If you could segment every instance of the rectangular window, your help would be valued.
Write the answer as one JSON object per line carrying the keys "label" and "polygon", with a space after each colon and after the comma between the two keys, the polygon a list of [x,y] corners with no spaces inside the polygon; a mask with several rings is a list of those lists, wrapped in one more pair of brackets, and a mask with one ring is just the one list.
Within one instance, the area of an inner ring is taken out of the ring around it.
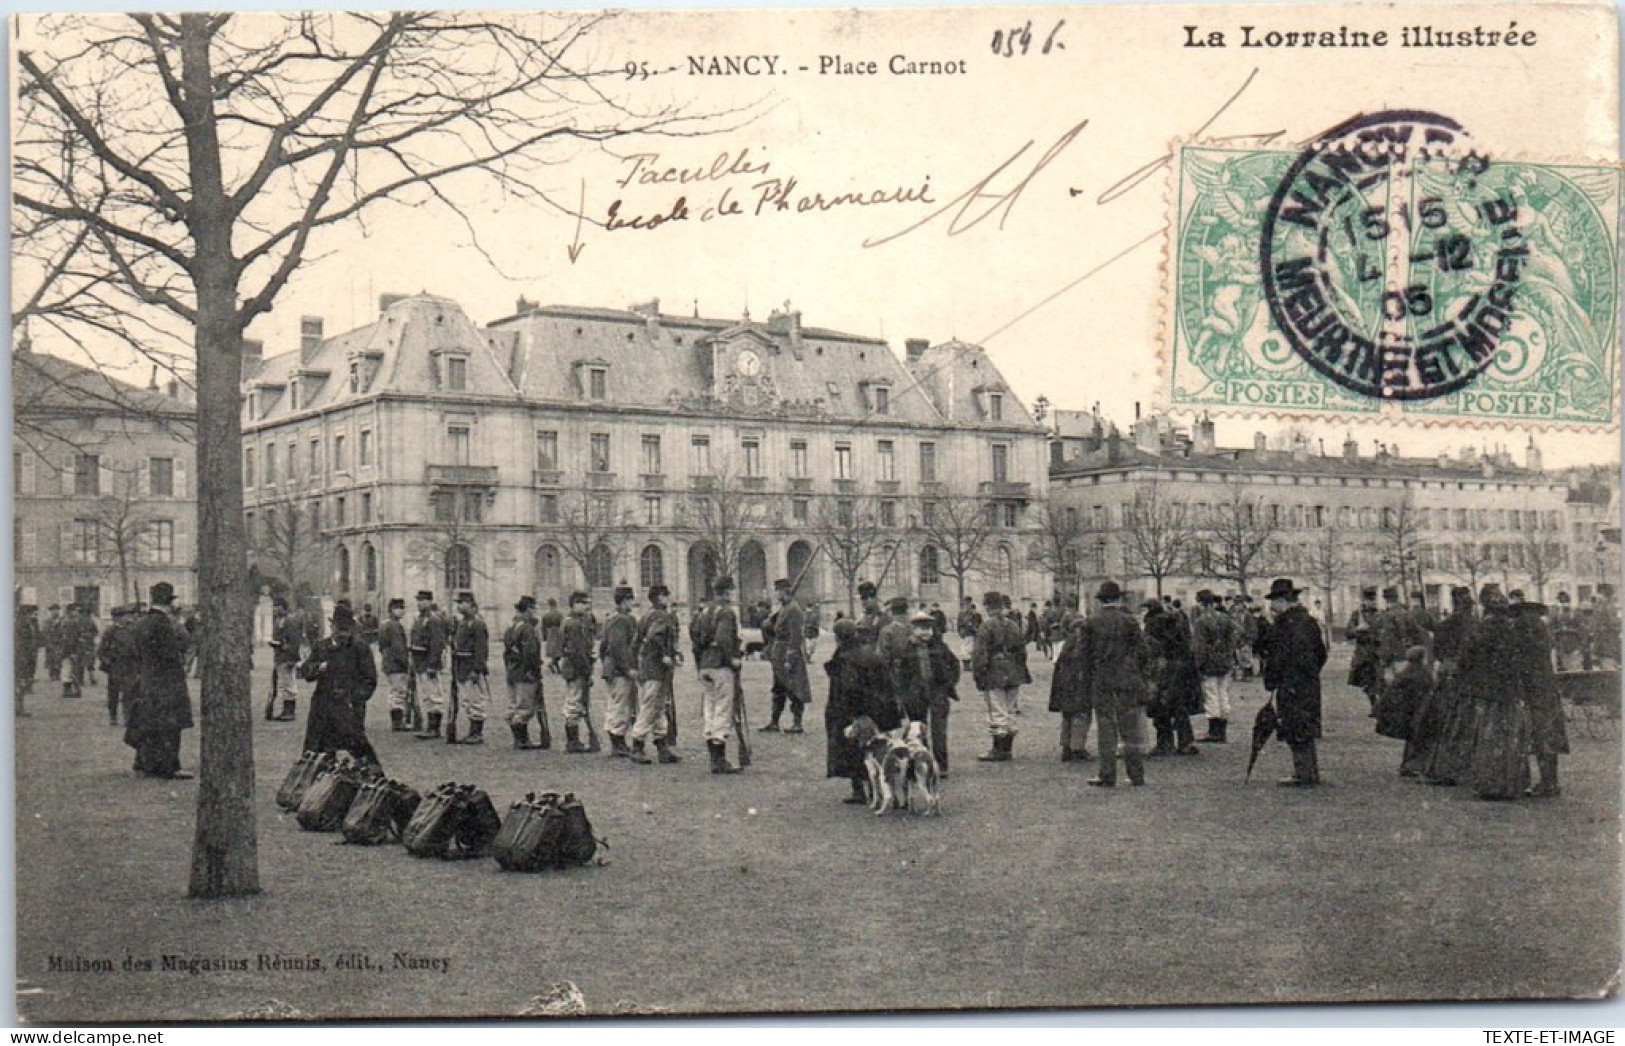
{"label": "rectangular window", "polygon": [[691,442],[691,475],[700,476],[711,476],[710,440],[709,436],[693,436]]}
{"label": "rectangular window", "polygon": [[758,477],[762,475],[761,446],[759,438],[749,437],[741,440],[741,446],[744,462],[744,475],[750,477]]}
{"label": "rectangular window", "polygon": [[558,435],[556,431],[540,431],[536,431],[536,469],[543,471],[557,471],[559,467],[559,456]]}
{"label": "rectangular window", "polygon": [[610,435],[606,433],[591,433],[589,437],[590,452],[589,471],[596,473],[607,473],[611,471],[610,450]]}
{"label": "rectangular window", "polygon": [[318,436],[309,441],[308,449],[307,472],[312,477],[318,476],[321,472],[321,441]]}
{"label": "rectangular window", "polygon": [[244,448],[243,479],[245,487],[252,488],[255,484],[255,451],[253,447]]}
{"label": "rectangular window", "polygon": [[845,527],[853,526],[855,518],[855,504],[849,499],[841,499],[836,504],[838,525]]}
{"label": "rectangular window", "polygon": [[365,524],[373,522],[373,494],[364,492],[361,496],[361,522]]}
{"label": "rectangular window", "polygon": [[1469,529],[1469,517],[1467,508],[1456,508],[1453,513],[1456,531],[1465,531]]}
{"label": "rectangular window", "polygon": [[1008,528],[1015,528],[1019,526],[1020,506],[1018,502],[1005,502],[1003,505],[1003,525]]}
{"label": "rectangular window", "polygon": [[926,501],[921,503],[920,508],[920,517],[922,525],[927,526],[934,525],[936,516],[936,503],[931,501]]}
{"label": "rectangular window", "polygon": [[175,563],[175,523],[169,520],[155,520],[150,523],[150,543],[152,563],[158,565],[169,565]]}
{"label": "rectangular window", "polygon": [[790,474],[792,478],[808,478],[808,443],[804,440],[793,440],[790,444]]}
{"label": "rectangular window", "polygon": [[462,513],[461,518],[463,522],[476,523],[482,522],[485,496],[481,491],[464,491],[461,499],[462,507]]}
{"label": "rectangular window", "polygon": [[992,444],[992,480],[999,483],[1008,482],[1008,468],[1009,446],[1005,444]]}
{"label": "rectangular window", "polygon": [[362,429],[359,434],[358,457],[358,465],[363,468],[371,466],[373,453],[372,440],[373,435],[371,429]]}
{"label": "rectangular window", "polygon": [[645,496],[643,500],[644,508],[644,525],[649,526],[660,526],[662,522],[662,499],[658,496]]}
{"label": "rectangular window", "polygon": [[100,488],[100,462],[99,455],[83,453],[75,454],[74,494],[82,496],[99,496],[102,492]]}
{"label": "rectangular window", "polygon": [[809,519],[809,509],[810,503],[809,499],[801,498],[792,499],[792,521],[799,523],[806,523]]}
{"label": "rectangular window", "polygon": [[558,495],[549,493],[539,494],[538,511],[539,522],[546,524],[555,524],[559,521],[558,504]]}
{"label": "rectangular window", "polygon": [[642,472],[646,475],[662,475],[661,437],[657,435],[644,435],[641,440],[642,456]]}
{"label": "rectangular window", "polygon": [[934,442],[922,442],[919,447],[920,480],[924,483],[937,482],[937,460],[936,453],[937,447]]}
{"label": "rectangular window", "polygon": [[882,500],[879,505],[879,522],[882,527],[895,527],[897,515],[896,510],[896,502],[891,500]]}
{"label": "rectangular window", "polygon": [[274,485],[279,475],[277,445],[273,443],[268,443],[265,448],[264,456],[265,476],[266,485]]}
{"label": "rectangular window", "polygon": [[255,512],[249,511],[245,513],[245,528],[247,541],[251,546],[259,543],[259,536],[257,528],[257,520]]}
{"label": "rectangular window", "polygon": [[835,480],[850,480],[852,476],[852,453],[850,444],[838,443],[835,447]]}
{"label": "rectangular window", "polygon": [[874,413],[881,415],[889,415],[889,388],[877,385],[874,389]]}
{"label": "rectangular window", "polygon": [[447,523],[456,522],[457,516],[457,497],[455,491],[436,491],[431,494],[435,522]]}
{"label": "rectangular window", "polygon": [[167,457],[153,457],[148,460],[148,492],[151,497],[174,497],[174,459]]}
{"label": "rectangular window", "polygon": [[287,452],[285,461],[286,467],[286,479],[293,482],[297,477],[297,443],[290,441],[287,446]]}
{"label": "rectangular window", "polygon": [[71,558],[74,563],[94,564],[99,561],[99,547],[100,527],[95,519],[77,519],[72,521],[71,542]]}
{"label": "rectangular window", "polygon": [[449,356],[447,360],[447,389],[454,391],[463,391],[467,389],[467,358],[457,356]]}
{"label": "rectangular window", "polygon": [[19,495],[24,493],[23,486],[23,456],[21,452],[14,452],[13,456],[14,474],[14,493]]}
{"label": "rectangular window", "polygon": [[334,525],[341,528],[347,526],[347,499],[342,496],[335,498]]}
{"label": "rectangular window", "polygon": [[447,428],[448,441],[452,465],[469,465],[471,461],[471,428],[466,425],[452,425]]}
{"label": "rectangular window", "polygon": [[607,395],[607,371],[602,368],[590,368],[588,385],[590,398],[594,400],[605,400]]}
{"label": "rectangular window", "polygon": [[309,520],[310,534],[313,541],[319,539],[323,528],[321,502],[317,500],[311,500],[308,504],[307,516]]}
{"label": "rectangular window", "polygon": [[878,470],[878,479],[884,481],[894,481],[896,477],[894,442],[890,440],[879,440],[877,444]]}
{"label": "rectangular window", "polygon": [[1003,419],[1003,397],[1002,393],[990,393],[988,397],[989,414],[990,420],[999,421]]}
{"label": "rectangular window", "polygon": [[336,472],[348,472],[349,466],[347,440],[346,435],[334,435],[333,442],[333,467]]}

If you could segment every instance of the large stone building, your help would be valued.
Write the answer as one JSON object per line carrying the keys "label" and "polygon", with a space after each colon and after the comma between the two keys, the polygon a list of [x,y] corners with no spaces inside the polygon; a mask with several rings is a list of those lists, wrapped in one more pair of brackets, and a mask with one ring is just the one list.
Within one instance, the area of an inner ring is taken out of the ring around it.
{"label": "large stone building", "polygon": [[902,358],[879,339],[804,326],[794,310],[738,321],[664,315],[656,302],[624,310],[519,303],[515,314],[481,327],[444,297],[388,295],[373,323],[333,336],[307,317],[299,350],[252,361],[245,376],[245,507],[259,570],[358,603],[472,587],[486,607],[504,606],[522,592],[553,599],[582,584],[600,592],[623,579],[640,588],[659,581],[691,603],[727,557],[745,601],[768,597],[774,577],[798,577],[806,597],[845,600],[847,584],[829,551],[842,525],[874,523],[881,537],[860,571],[890,591],[933,600],[952,597],[958,585],[918,524],[946,502],[973,502],[992,529],[967,588],[994,585],[1027,597],[1043,594],[1048,580],[1028,562],[1035,508],[1046,492],[1045,437],[981,348],[910,341]]}
{"label": "large stone building", "polygon": [[61,358],[33,351],[25,334],[13,352],[14,595],[18,602],[40,605],[80,603],[102,616],[114,605],[145,598],[148,585],[161,579],[173,583],[182,604],[195,598],[195,490],[189,474],[194,455],[195,407],[179,383],[137,388]]}
{"label": "large stone building", "polygon": [[1291,575],[1310,592],[1305,599],[1340,621],[1353,610],[1361,587],[1394,585],[1439,607],[1453,585],[1495,582],[1550,601],[1561,591],[1591,593],[1596,578],[1575,564],[1568,482],[1542,470],[1539,450],[1531,439],[1521,465],[1503,450],[1408,458],[1394,445],[1376,445],[1364,451],[1351,439],[1333,454],[1300,438],[1285,449],[1272,449],[1260,433],[1250,449],[1217,448],[1211,420],[1200,420],[1187,435],[1159,416],[1138,420],[1126,436],[1101,419],[1067,418],[1067,430],[1052,441],[1051,498],[1057,511],[1076,521],[1080,588],[1114,577],[1141,596],[1154,595],[1160,571],[1162,592],[1190,603],[1199,588],[1260,595],[1273,575]]}

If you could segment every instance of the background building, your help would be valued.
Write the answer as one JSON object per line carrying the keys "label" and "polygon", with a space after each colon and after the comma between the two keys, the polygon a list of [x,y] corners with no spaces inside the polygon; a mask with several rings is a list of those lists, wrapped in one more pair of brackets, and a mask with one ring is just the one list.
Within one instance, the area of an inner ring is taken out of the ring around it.
{"label": "background building", "polygon": [[1249,449],[1216,448],[1211,421],[1203,419],[1187,434],[1160,417],[1138,419],[1126,437],[1108,422],[1071,420],[1069,431],[1052,443],[1051,490],[1053,510],[1077,521],[1078,573],[1083,588],[1109,577],[1121,579],[1141,597],[1162,592],[1190,602],[1198,588],[1260,595],[1273,575],[1291,575],[1310,591],[1306,600],[1340,623],[1353,610],[1361,587],[1394,585],[1439,607],[1453,585],[1494,581],[1547,601],[1596,581],[1576,555],[1569,483],[1542,470],[1539,450],[1531,439],[1519,464],[1503,449],[1405,458],[1396,444],[1378,444],[1365,451],[1349,440],[1333,455],[1288,431],[1273,448],[1261,433]]}
{"label": "background building", "polygon": [[[1034,598],[1047,593],[1047,577],[1030,560],[1035,511],[1047,488],[1045,436],[979,347],[910,341],[902,359],[879,339],[808,327],[788,308],[761,321],[672,316],[653,302],[624,310],[519,303],[515,314],[480,328],[455,302],[435,296],[384,296],[375,322],[329,338],[320,319],[305,319],[300,350],[250,362],[245,371],[245,508],[257,567],[264,576],[363,604],[429,587],[445,601],[454,589],[472,588],[486,606],[505,606],[523,591],[554,599],[583,584],[605,598],[615,582],[669,585],[677,599],[692,602],[726,562],[745,602],[768,597],[776,577],[799,578],[804,597],[845,601],[849,582],[870,577],[888,591],[937,600],[957,595],[956,565],[965,566],[967,592],[989,585]],[[937,546],[970,533],[978,539],[971,558]]]}
{"label": "background building", "polygon": [[17,601],[39,605],[85,603],[101,616],[113,605],[145,599],[147,586],[161,579],[173,583],[181,603],[191,603],[195,595],[195,493],[189,473],[194,456],[195,412],[188,393],[175,381],[142,390],[61,358],[34,352],[26,333],[15,347],[12,361],[14,516],[14,579]]}

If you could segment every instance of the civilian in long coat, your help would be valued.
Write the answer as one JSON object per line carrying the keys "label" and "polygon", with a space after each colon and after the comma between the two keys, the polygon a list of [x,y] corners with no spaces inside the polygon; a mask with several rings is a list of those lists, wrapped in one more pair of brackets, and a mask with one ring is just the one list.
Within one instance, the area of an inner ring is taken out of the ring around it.
{"label": "civilian in long coat", "polygon": [[1532,797],[1555,797],[1561,794],[1558,778],[1558,756],[1570,752],[1561,700],[1553,670],[1552,649],[1553,641],[1542,618],[1543,606],[1533,603],[1519,603],[1512,606],[1514,630],[1513,659],[1517,682],[1513,689],[1527,711],[1529,752],[1535,756],[1540,778],[1528,793]]}
{"label": "civilian in long coat", "polygon": [[1486,585],[1479,598],[1485,614],[1468,637],[1459,655],[1458,668],[1462,701],[1474,707],[1475,736],[1466,773],[1476,793],[1484,799],[1514,799],[1521,794],[1527,782],[1528,718],[1519,700],[1516,627],[1505,597],[1496,586]]}
{"label": "civilian in long coat", "polygon": [[827,750],[827,777],[850,779],[853,793],[846,802],[861,803],[868,801],[864,791],[867,775],[861,750],[842,734],[846,727],[863,716],[871,718],[882,732],[894,729],[901,723],[901,715],[892,693],[888,670],[881,658],[865,641],[862,629],[847,618],[834,624],[837,648],[824,666],[831,685],[825,711]]}
{"label": "civilian in long coat", "polygon": [[909,640],[902,652],[888,665],[896,688],[896,699],[901,711],[911,719],[926,723],[933,755],[942,774],[948,772],[948,722],[952,701],[957,700],[957,685],[961,672],[959,660],[943,641],[930,614],[922,610],[912,616]]}
{"label": "civilian in long coat", "polygon": [[1297,600],[1300,591],[1288,578],[1275,579],[1266,597],[1275,616],[1262,641],[1264,687],[1275,695],[1278,735],[1292,749],[1294,773],[1280,785],[1304,787],[1320,784],[1316,743],[1321,733],[1322,703],[1319,674],[1328,657],[1321,626]]}
{"label": "civilian in long coat", "polygon": [[1412,720],[1400,770],[1402,776],[1417,776],[1427,771],[1446,736],[1457,701],[1456,665],[1462,645],[1474,622],[1472,591],[1462,585],[1452,589],[1452,611],[1434,629],[1435,682],[1423,699]]}
{"label": "civilian in long coat", "polygon": [[768,620],[771,634],[767,650],[772,670],[771,720],[762,730],[770,732],[777,730],[780,718],[787,704],[792,716],[792,724],[787,733],[803,733],[802,719],[804,707],[812,702],[806,657],[806,619],[800,604],[794,597],[788,578],[775,581],[775,594],[781,605]]}
{"label": "civilian in long coat", "polygon": [[1072,621],[1055,662],[1049,701],[1049,711],[1061,714],[1060,761],[1088,760],[1087,739],[1093,710],[1086,652],[1081,636],[1081,627],[1085,619],[1080,616]]}
{"label": "civilian in long coat", "polygon": [[1083,623],[1078,641],[1085,663],[1081,672],[1089,687],[1089,700],[1095,715],[1101,756],[1097,777],[1088,782],[1092,787],[1113,788],[1116,784],[1116,752],[1121,739],[1125,768],[1132,785],[1144,785],[1145,731],[1144,706],[1155,658],[1151,645],[1131,611],[1122,605],[1123,591],[1114,581],[1102,583],[1095,596],[1102,609]]}
{"label": "civilian in long coat", "polygon": [[1147,710],[1156,729],[1156,744],[1152,756],[1172,754],[1193,755],[1198,753],[1189,716],[1202,712],[1201,684],[1187,623],[1176,611],[1154,604],[1148,610],[1144,623],[1147,636],[1160,661],[1161,668],[1153,696]]}
{"label": "civilian in long coat", "polygon": [[301,677],[315,683],[304,741],[304,750],[328,753],[347,751],[359,762],[378,765],[378,758],[365,733],[365,708],[377,685],[377,673],[372,650],[357,634],[353,609],[341,603],[332,614],[332,635],[315,643],[309,656],[300,667]]}
{"label": "civilian in long coat", "polygon": [[131,645],[136,655],[136,673],[126,694],[127,709],[124,742],[136,750],[134,769],[140,774],[169,779],[190,779],[192,775],[180,769],[179,750],[182,731],[193,725],[185,668],[186,638],[169,610],[175,594],[171,585],[162,581],[150,588],[150,609],[131,627]]}

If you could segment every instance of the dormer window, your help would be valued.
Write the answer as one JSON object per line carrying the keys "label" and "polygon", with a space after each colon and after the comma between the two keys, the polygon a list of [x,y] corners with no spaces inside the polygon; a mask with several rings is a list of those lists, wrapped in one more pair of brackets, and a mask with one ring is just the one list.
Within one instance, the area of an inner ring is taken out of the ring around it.
{"label": "dormer window", "polygon": [[587,372],[587,380],[588,398],[600,401],[607,399],[607,368],[601,367],[590,367]]}
{"label": "dormer window", "polygon": [[873,409],[876,414],[885,415],[889,414],[890,403],[889,388],[884,386],[877,386],[874,390],[874,405]]}
{"label": "dormer window", "polygon": [[883,379],[860,381],[859,390],[865,409],[876,415],[890,415],[890,381]]}
{"label": "dormer window", "polygon": [[1003,421],[1003,394],[998,392],[990,392],[987,397],[989,419],[995,421]]}
{"label": "dormer window", "polygon": [[577,360],[572,365],[572,376],[578,395],[587,400],[601,402],[608,399],[608,378],[610,362],[600,357]]}
{"label": "dormer window", "polygon": [[446,388],[451,391],[466,391],[468,386],[467,379],[467,370],[468,360],[466,356],[448,355],[446,359]]}
{"label": "dormer window", "polygon": [[290,411],[298,411],[301,406],[301,388],[299,380],[296,378],[289,381]]}

